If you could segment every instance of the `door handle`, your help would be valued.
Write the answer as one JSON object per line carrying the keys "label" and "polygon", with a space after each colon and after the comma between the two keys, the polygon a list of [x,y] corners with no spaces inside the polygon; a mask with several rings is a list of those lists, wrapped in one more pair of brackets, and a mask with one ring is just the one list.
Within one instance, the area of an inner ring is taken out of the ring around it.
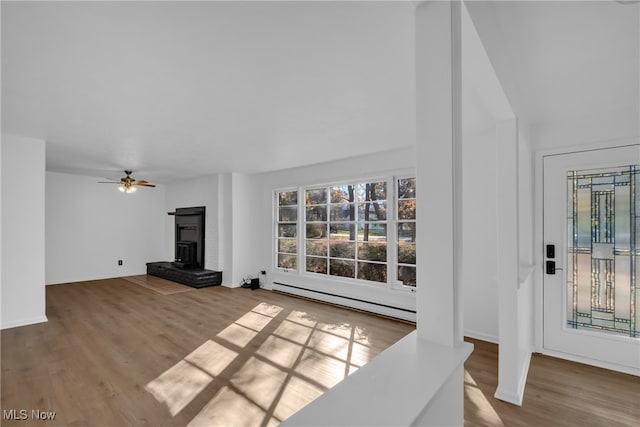
{"label": "door handle", "polygon": [[559,270],[562,271],[562,268],[558,267],[556,267],[556,265],[555,261],[549,260],[547,260],[545,270],[546,274],[553,275]]}

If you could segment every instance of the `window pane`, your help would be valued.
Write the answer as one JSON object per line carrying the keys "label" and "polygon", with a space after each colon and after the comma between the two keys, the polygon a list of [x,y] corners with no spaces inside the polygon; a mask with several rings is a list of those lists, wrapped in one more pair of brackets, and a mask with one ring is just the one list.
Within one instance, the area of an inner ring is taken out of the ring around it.
{"label": "window pane", "polygon": [[355,224],[343,223],[330,223],[330,240],[355,240],[355,232],[356,228]]}
{"label": "window pane", "polygon": [[416,196],[416,178],[408,178],[406,179],[398,179],[398,199],[402,199],[415,198]]}
{"label": "window pane", "polygon": [[327,235],[327,224],[307,224],[306,227],[306,236],[305,234],[306,239],[326,239]]}
{"label": "window pane", "polygon": [[298,192],[296,191],[290,191],[288,192],[283,192],[279,193],[278,200],[279,198],[279,205],[282,206],[297,205],[298,201]]}
{"label": "window pane", "polygon": [[386,200],[386,182],[378,182],[376,183],[368,183],[358,184],[357,191],[357,197],[358,201],[382,200]]}
{"label": "window pane", "polygon": [[314,206],[306,207],[306,221],[327,221],[327,212],[326,205],[318,205]]}
{"label": "window pane", "polygon": [[416,223],[410,222],[412,223],[398,223],[398,240],[401,241],[415,243],[416,241]]}
{"label": "window pane", "polygon": [[335,258],[340,258],[355,259],[355,242],[341,241],[330,241],[330,257]]}
{"label": "window pane", "polygon": [[340,186],[336,186],[330,187],[331,203],[346,203],[355,201],[355,185],[342,185]]}
{"label": "window pane", "polygon": [[416,245],[414,244],[403,242],[399,242],[398,247],[398,262],[406,264],[416,264]]}
{"label": "window pane", "polygon": [[386,224],[382,223],[366,223],[358,225],[358,241],[378,241],[382,240],[386,241]]}
{"label": "window pane", "polygon": [[334,259],[330,259],[330,274],[336,276],[355,278],[355,261],[347,261]]}
{"label": "window pane", "polygon": [[309,272],[327,274],[327,258],[309,257],[309,255],[306,259],[306,271]]}
{"label": "window pane", "polygon": [[281,238],[279,239],[278,240],[278,252],[283,253],[297,254],[297,239]]}
{"label": "window pane", "polygon": [[296,222],[297,220],[297,208],[296,206],[293,206],[289,207],[281,207],[278,209],[279,213],[278,217],[280,222]]}
{"label": "window pane", "polygon": [[278,237],[296,237],[297,235],[297,225],[295,224],[279,224],[278,227]]}
{"label": "window pane", "polygon": [[297,206],[298,202],[298,190],[287,191],[277,192],[277,210],[276,237],[277,241],[276,262],[276,267],[286,269],[297,269],[297,230],[298,210]]}
{"label": "window pane", "polygon": [[372,202],[368,203],[364,203],[358,204],[358,216],[360,221],[381,221],[386,220],[386,202]]}
{"label": "window pane", "polygon": [[358,259],[361,260],[376,261],[387,262],[387,251],[386,240],[382,241],[365,243],[358,243]]}
{"label": "window pane", "polygon": [[345,203],[343,204],[334,204],[330,205],[330,221],[356,221],[356,209],[355,204],[349,204]]}
{"label": "window pane", "polygon": [[416,218],[416,199],[412,199],[408,200],[398,200],[398,219],[403,220],[411,219],[412,220]]}
{"label": "window pane", "polygon": [[296,269],[297,267],[297,256],[293,255],[279,254],[278,257],[278,267],[281,268],[292,269]]}
{"label": "window pane", "polygon": [[387,277],[386,264],[378,264],[362,262],[358,262],[358,279],[379,282],[385,283],[387,281]]}
{"label": "window pane", "polygon": [[398,266],[398,280],[402,282],[403,285],[407,286],[411,286],[416,287],[416,268],[407,266]]}
{"label": "window pane", "polygon": [[305,197],[306,205],[323,204],[327,202],[327,188],[322,188],[320,189],[310,189],[305,191]]}
{"label": "window pane", "polygon": [[306,243],[306,251],[307,255],[327,256],[327,240],[307,240]]}

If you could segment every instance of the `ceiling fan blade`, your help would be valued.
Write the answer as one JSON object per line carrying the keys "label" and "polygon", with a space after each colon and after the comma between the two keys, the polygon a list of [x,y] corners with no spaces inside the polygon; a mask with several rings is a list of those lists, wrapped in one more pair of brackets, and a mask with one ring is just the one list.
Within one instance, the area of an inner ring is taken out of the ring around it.
{"label": "ceiling fan blade", "polygon": [[154,184],[144,183],[140,183],[139,181],[134,184],[135,185],[139,186],[152,187],[156,187],[156,185]]}
{"label": "ceiling fan blade", "polygon": [[97,182],[100,183],[117,184],[121,184],[121,182],[119,181],[99,181],[101,182]]}
{"label": "ceiling fan blade", "polygon": [[145,180],[136,180],[132,183],[136,185],[146,184],[149,182]]}

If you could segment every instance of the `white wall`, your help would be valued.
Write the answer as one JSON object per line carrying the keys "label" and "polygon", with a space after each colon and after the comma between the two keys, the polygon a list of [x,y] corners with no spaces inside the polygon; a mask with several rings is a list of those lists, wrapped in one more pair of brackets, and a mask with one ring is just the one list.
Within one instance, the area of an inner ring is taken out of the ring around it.
{"label": "white wall", "polygon": [[[116,185],[98,184],[104,178],[46,172],[46,284],[54,284],[142,274],[146,274],[146,263],[162,260],[164,251],[164,188],[160,186],[153,188],[140,188],[134,195],[119,192]],[[117,260],[123,260],[123,266],[118,266]]]}
{"label": "white wall", "polygon": [[[243,248],[237,255],[253,261],[250,265],[242,265],[241,274],[247,272],[257,275],[262,269],[268,272],[267,283],[280,282],[323,292],[328,292],[352,298],[363,299],[415,311],[415,294],[404,290],[391,290],[376,284],[364,284],[346,283],[339,280],[331,280],[295,272],[284,272],[274,269],[273,248],[273,195],[275,189],[328,183],[361,178],[372,178],[399,173],[415,173],[415,151],[412,147],[397,150],[311,166],[243,177],[243,187],[249,192],[245,202],[250,204],[249,214],[240,225],[247,231],[242,235],[235,235],[233,244]],[[376,306],[361,306],[357,302],[341,299],[336,299],[318,294],[308,294],[310,296],[369,310],[376,310]],[[427,278],[418,279],[418,286],[427,286],[428,282]],[[234,213],[234,220],[242,218]],[[414,321],[416,316],[407,313]]]}
{"label": "white wall", "polygon": [[1,329],[46,321],[45,306],[45,141],[9,135],[2,135],[1,154],[2,239],[1,304]]}
{"label": "white wall", "polygon": [[604,142],[612,142],[604,145],[616,146],[615,140],[626,140],[640,136],[640,121],[637,110],[628,109],[626,110],[613,110],[610,115],[588,116],[576,119],[557,122],[536,123],[531,130],[531,146],[534,151],[550,149],[556,149],[560,147],[583,147],[595,144],[600,145]]}
{"label": "white wall", "polygon": [[[169,216],[167,212],[174,212],[178,208],[206,206],[205,231],[205,268],[218,271],[225,270],[220,266],[218,237],[219,229],[219,175],[209,175],[198,178],[173,182],[165,186],[166,199],[163,210],[164,220],[164,255],[157,260],[171,261],[175,259],[175,216]],[[223,281],[225,278],[223,271]]]}
{"label": "white wall", "polygon": [[240,285],[243,279],[250,276],[256,277],[262,268],[258,268],[252,250],[255,243],[253,237],[253,228],[251,225],[256,221],[257,217],[268,215],[270,211],[256,210],[254,188],[256,181],[249,176],[243,174],[231,173],[232,185],[231,191],[232,197],[232,215],[233,221],[231,229],[232,233],[231,239],[232,243],[232,259],[231,278],[230,285],[235,286]]}
{"label": "white wall", "polygon": [[496,343],[498,343],[498,305],[496,235],[497,237],[497,207],[496,180],[495,129],[483,132],[465,133],[463,140],[463,189],[464,201],[463,224],[463,258],[464,264],[462,273],[464,310],[464,335]]}

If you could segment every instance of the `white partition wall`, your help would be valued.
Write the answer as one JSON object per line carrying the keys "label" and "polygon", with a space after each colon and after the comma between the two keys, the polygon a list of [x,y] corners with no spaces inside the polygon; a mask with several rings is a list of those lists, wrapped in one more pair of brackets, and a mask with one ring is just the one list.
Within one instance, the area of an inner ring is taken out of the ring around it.
{"label": "white partition wall", "polygon": [[45,141],[9,135],[2,135],[1,150],[2,243],[1,302],[1,329],[48,321],[45,314]]}

